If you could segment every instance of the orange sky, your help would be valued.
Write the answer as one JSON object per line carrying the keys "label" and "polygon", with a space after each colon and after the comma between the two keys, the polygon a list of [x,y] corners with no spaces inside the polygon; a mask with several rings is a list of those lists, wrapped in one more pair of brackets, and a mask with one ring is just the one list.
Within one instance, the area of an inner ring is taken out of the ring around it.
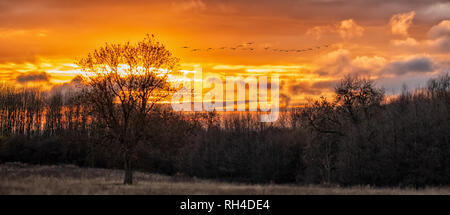
{"label": "orange sky", "polygon": [[202,66],[205,74],[211,73],[223,75],[243,76],[265,74],[280,74],[280,96],[293,105],[303,103],[306,97],[329,96],[334,83],[347,74],[358,74],[375,79],[377,84],[385,88],[388,93],[398,93],[404,83],[411,88],[423,85],[428,78],[449,72],[450,68],[450,1],[440,1],[330,0],[289,0],[269,1],[199,0],[153,1],[136,0],[126,1],[109,0],[73,1],[45,0],[37,1],[1,0],[0,5],[0,81],[22,85],[43,85],[48,88],[68,82],[77,75],[74,61],[107,42],[137,41],[143,39],[146,33],[155,34],[181,61],[183,69],[191,69],[196,65]]}

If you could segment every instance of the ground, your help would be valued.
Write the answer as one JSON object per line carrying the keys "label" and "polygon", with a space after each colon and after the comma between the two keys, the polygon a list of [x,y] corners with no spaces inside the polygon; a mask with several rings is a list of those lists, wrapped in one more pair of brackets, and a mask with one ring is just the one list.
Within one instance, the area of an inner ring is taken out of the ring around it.
{"label": "ground", "polygon": [[43,166],[45,165],[30,165],[19,163],[6,163],[0,165],[0,194],[164,194],[192,194],[280,194],[284,195],[299,194],[378,194],[450,194],[450,187],[441,188],[411,189],[387,188],[376,188],[361,186],[347,188],[318,186],[282,185],[253,185],[230,183],[226,183],[176,176],[168,176],[138,172],[135,173],[135,185],[121,185],[123,174],[122,170],[116,170],[89,168],[82,168],[71,165]]}

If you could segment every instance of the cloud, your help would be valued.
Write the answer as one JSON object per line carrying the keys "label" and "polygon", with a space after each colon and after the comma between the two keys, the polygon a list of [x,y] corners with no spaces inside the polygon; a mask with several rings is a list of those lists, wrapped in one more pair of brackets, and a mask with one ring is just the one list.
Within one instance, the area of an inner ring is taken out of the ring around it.
{"label": "cloud", "polygon": [[339,26],[338,31],[341,37],[345,39],[348,38],[358,37],[362,36],[364,32],[364,28],[360,26],[352,19],[342,20]]}
{"label": "cloud", "polygon": [[284,107],[289,107],[289,104],[291,100],[291,99],[292,98],[287,95],[283,93],[280,93],[279,96],[281,105],[282,103]]}
{"label": "cloud", "polygon": [[328,80],[326,81],[319,81],[312,83],[311,87],[318,89],[332,89],[337,85],[338,81],[336,80]]}
{"label": "cloud", "polygon": [[175,3],[172,3],[172,6],[176,9],[174,10],[183,11],[202,10],[206,9],[206,7],[205,3],[201,0],[188,0],[184,1]]}
{"label": "cloud", "polygon": [[338,75],[343,76],[349,74],[355,74],[364,75],[376,72],[383,67],[386,63],[386,59],[382,57],[378,56],[358,56],[353,58],[350,51],[345,49],[340,49],[329,53],[323,57],[318,62],[319,65],[323,65],[318,69],[317,68],[316,73],[322,76],[329,75]]}
{"label": "cloud", "polygon": [[435,64],[429,57],[425,56],[415,56],[405,60],[394,61],[388,64],[382,71],[382,73],[387,73],[392,74],[401,75],[409,73],[424,73],[433,72],[435,68]]}
{"label": "cloud", "polygon": [[0,37],[1,39],[10,38],[17,39],[17,37],[25,37],[29,38],[38,37],[46,37],[48,33],[48,30],[40,29],[34,30],[36,29],[31,30],[27,29],[16,29],[0,28]]}
{"label": "cloud", "polygon": [[19,83],[36,82],[48,82],[50,78],[50,76],[48,73],[44,72],[29,72],[18,75],[15,80]]}
{"label": "cloud", "polygon": [[450,20],[443,20],[438,24],[430,28],[428,32],[428,39],[423,40],[419,41],[413,38],[408,36],[407,38],[399,40],[391,40],[391,44],[395,46],[400,48],[404,48],[410,51],[417,51],[421,48],[426,48],[433,51],[440,53],[450,53]]}
{"label": "cloud", "polygon": [[312,88],[310,83],[302,81],[301,82],[293,81],[292,81],[288,87],[289,91],[289,93],[294,94],[294,95],[297,94],[303,93],[313,95],[317,95],[321,93],[321,91],[316,89]]}
{"label": "cloud", "polygon": [[83,83],[84,85],[83,80],[80,76],[76,76],[68,83],[61,84],[53,86],[49,91],[50,94],[60,93],[64,95],[72,93],[74,93],[78,92],[82,89]]}
{"label": "cloud", "polygon": [[414,12],[416,11],[410,11],[412,12],[398,14],[394,15],[390,20],[391,32],[394,34],[406,36],[408,36],[408,30],[412,23],[412,21],[416,13]]}
{"label": "cloud", "polygon": [[[286,83],[283,83],[285,89],[286,88],[287,89],[286,94],[281,93],[283,96],[280,93],[280,97],[286,97],[287,96],[289,97],[288,102],[295,97],[300,95],[303,96],[314,96],[323,95],[328,93],[333,90],[336,85],[338,82],[338,80],[319,80],[303,81],[291,80]],[[285,100],[283,101],[286,102]]]}
{"label": "cloud", "polygon": [[387,61],[384,57],[376,56],[357,56],[357,57],[353,59],[351,63],[353,67],[356,67],[360,69],[358,70],[374,71],[378,70],[383,67],[386,63]]}
{"label": "cloud", "polygon": [[450,53],[450,20],[444,20],[439,23],[439,24],[434,26],[429,30],[428,35],[429,39],[426,43],[432,50],[444,53]]}
{"label": "cloud", "polygon": [[450,17],[450,2],[444,2],[446,3],[440,2],[438,2],[427,7],[421,11],[421,15],[422,14],[425,16],[423,17],[434,19],[449,19]]}
{"label": "cloud", "polygon": [[352,19],[347,19],[333,25],[331,25],[315,26],[307,30],[306,35],[312,36],[316,38],[316,39],[320,39],[323,35],[327,34],[331,34],[335,35],[338,34],[341,38],[348,39],[362,36],[364,32],[364,28],[359,25]]}
{"label": "cloud", "polygon": [[450,34],[450,20],[444,20],[439,23],[439,24],[434,26],[429,30],[428,34],[429,38],[434,39],[441,38],[439,37],[449,36]]}
{"label": "cloud", "polygon": [[316,72],[320,75],[332,75],[342,73],[346,73],[350,64],[351,60],[351,56],[350,51],[349,51],[345,49],[340,49],[329,53],[319,60],[319,64],[323,65]]}
{"label": "cloud", "polygon": [[318,40],[321,39],[323,35],[329,33],[333,33],[334,31],[331,26],[315,26],[307,30],[306,35],[312,36],[316,39]]}
{"label": "cloud", "polygon": [[415,38],[409,37],[403,40],[392,40],[391,43],[395,46],[405,48],[415,48],[421,45],[420,44]]}
{"label": "cloud", "polygon": [[428,45],[432,50],[443,53],[450,53],[450,37],[442,37],[437,39],[428,41]]}

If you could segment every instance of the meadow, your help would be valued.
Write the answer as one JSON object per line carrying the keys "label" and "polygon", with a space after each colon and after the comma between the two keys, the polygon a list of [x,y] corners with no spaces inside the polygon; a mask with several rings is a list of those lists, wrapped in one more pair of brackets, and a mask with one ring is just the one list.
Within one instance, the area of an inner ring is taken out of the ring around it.
{"label": "meadow", "polygon": [[0,165],[0,194],[33,194],[60,194],[64,195],[77,194],[104,194],[108,195],[113,194],[126,195],[133,194],[156,195],[197,195],[201,194],[212,195],[220,194],[243,195],[357,195],[365,194],[370,195],[395,195],[450,194],[450,188],[446,187],[417,189],[411,188],[376,188],[368,186],[355,186],[347,187],[312,185],[303,185],[247,184],[223,182],[193,178],[179,175],[173,176],[135,172],[135,185],[123,185],[123,170],[117,170],[94,168],[81,168],[74,165],[32,165],[20,163],[5,163]]}

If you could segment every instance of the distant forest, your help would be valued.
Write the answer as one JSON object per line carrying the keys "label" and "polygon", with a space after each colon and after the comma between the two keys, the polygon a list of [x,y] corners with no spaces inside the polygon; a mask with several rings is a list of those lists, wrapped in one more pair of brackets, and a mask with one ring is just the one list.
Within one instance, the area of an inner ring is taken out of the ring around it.
{"label": "distant forest", "polygon": [[[140,128],[147,134],[136,151],[134,169],[144,171],[191,177],[209,178],[226,181],[253,183],[283,183],[349,185],[398,186],[416,187],[450,185],[450,78],[448,74],[428,81],[425,87],[411,91],[405,90],[399,95],[387,98],[383,90],[376,87],[372,81],[357,77],[346,77],[336,84],[334,98],[322,98],[308,103],[305,107],[297,108],[283,112],[276,123],[262,123],[258,121],[258,114],[244,113],[227,115],[215,112],[201,113],[180,113],[163,106],[156,107],[151,116],[151,125]],[[19,88],[2,84],[0,88],[0,162],[23,162],[37,164],[73,164],[85,167],[122,168],[123,163],[116,145],[110,143],[104,125],[90,105],[83,102],[82,95],[76,92],[46,92],[32,88]]]}

